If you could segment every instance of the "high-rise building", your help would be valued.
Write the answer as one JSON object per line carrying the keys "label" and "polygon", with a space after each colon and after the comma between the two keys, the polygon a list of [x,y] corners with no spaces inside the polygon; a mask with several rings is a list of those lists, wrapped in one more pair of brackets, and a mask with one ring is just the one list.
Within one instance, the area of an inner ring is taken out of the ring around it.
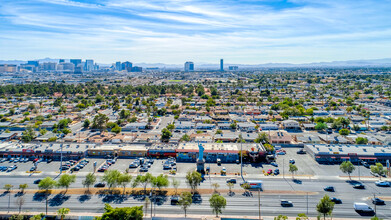
{"label": "high-rise building", "polygon": [[28,60],[27,65],[31,65],[37,67],[39,66],[39,61],[29,61]]}
{"label": "high-rise building", "polygon": [[59,59],[59,63],[65,63],[65,59]]}
{"label": "high-rise building", "polygon": [[224,71],[224,68],[223,59],[220,59],[220,71]]}
{"label": "high-rise building", "polygon": [[238,66],[229,66],[229,70],[232,71],[237,71],[238,70]]}
{"label": "high-rise building", "polygon": [[117,61],[115,64],[115,69],[118,71],[122,71],[122,65],[120,61]]}
{"label": "high-rise building", "polygon": [[84,70],[89,72],[94,70],[94,60],[86,60],[84,67]]}
{"label": "high-rise building", "polygon": [[194,71],[194,63],[189,61],[187,61],[184,65],[184,70],[185,72],[189,72]]}
{"label": "high-rise building", "polygon": [[75,68],[74,64],[72,63],[67,63],[63,62],[65,63],[61,63],[57,65],[57,71],[60,71],[64,73],[73,73]]}
{"label": "high-rise building", "polygon": [[131,72],[132,68],[133,67],[131,62],[127,61],[125,62],[123,62],[122,65],[122,70],[126,70],[127,72]]}
{"label": "high-rise building", "polygon": [[131,72],[142,72],[142,67],[135,66],[131,68]]}
{"label": "high-rise building", "polygon": [[70,59],[70,63],[73,63],[75,67],[76,67],[83,62],[82,61],[81,59]]}
{"label": "high-rise building", "polygon": [[15,73],[17,70],[17,65],[13,64],[0,64],[0,73],[6,72],[9,73]]}
{"label": "high-rise building", "polygon": [[56,69],[57,64],[54,62],[46,62],[42,64],[41,69],[44,71],[55,71]]}

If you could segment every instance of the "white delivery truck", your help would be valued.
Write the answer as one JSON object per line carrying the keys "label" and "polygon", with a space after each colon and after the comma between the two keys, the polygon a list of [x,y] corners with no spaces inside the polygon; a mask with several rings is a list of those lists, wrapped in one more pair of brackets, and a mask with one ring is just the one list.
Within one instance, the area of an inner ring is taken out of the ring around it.
{"label": "white delivery truck", "polygon": [[262,180],[249,180],[241,184],[242,185],[246,183],[249,184],[249,188],[252,189],[262,189]]}
{"label": "white delivery truck", "polygon": [[353,206],[355,211],[358,212],[372,212],[374,211],[368,204],[364,203],[354,203],[354,205]]}

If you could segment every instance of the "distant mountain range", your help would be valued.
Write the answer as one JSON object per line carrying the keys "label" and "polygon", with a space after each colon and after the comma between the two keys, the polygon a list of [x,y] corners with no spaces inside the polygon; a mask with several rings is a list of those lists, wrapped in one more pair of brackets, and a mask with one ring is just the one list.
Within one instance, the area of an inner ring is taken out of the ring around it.
{"label": "distant mountain range", "polygon": [[[355,60],[343,61],[322,62],[306,63],[302,64],[280,63],[270,63],[250,65],[251,64],[224,64],[225,68],[229,66],[237,66],[241,69],[246,69],[269,68],[298,68],[302,67],[306,68],[315,67],[391,67],[391,58],[385,58],[383,59]],[[140,66],[144,68],[154,68],[154,67],[170,69],[182,69],[184,64],[176,64],[154,63],[134,63],[133,66]],[[219,63],[212,64],[212,63],[195,63],[195,69],[203,70],[206,69],[219,69]],[[0,60],[0,64],[20,64],[27,63],[27,61],[19,60]],[[38,59],[39,63],[48,62],[59,62],[59,59],[44,58],[46,59]],[[105,67],[111,66],[113,64],[108,64],[98,63],[100,66]]]}

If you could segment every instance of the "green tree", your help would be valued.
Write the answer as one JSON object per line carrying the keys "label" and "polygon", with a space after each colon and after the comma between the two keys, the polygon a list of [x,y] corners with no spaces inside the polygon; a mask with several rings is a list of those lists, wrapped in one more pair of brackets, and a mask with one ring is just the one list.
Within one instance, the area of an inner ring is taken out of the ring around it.
{"label": "green tree", "polygon": [[180,198],[178,202],[180,206],[181,206],[185,213],[185,219],[187,216],[187,209],[191,206],[192,202],[192,194],[189,192],[182,192],[182,195],[181,193]]}
{"label": "green tree", "polygon": [[171,130],[175,129],[175,125],[173,124],[169,124],[169,126],[168,124],[166,128],[170,131],[173,131]]}
{"label": "green tree", "polygon": [[317,211],[324,216],[324,220],[326,219],[326,216],[330,216],[331,215],[334,208],[334,204],[331,200],[329,196],[326,194],[320,201],[317,205]]}
{"label": "green tree", "polygon": [[90,121],[87,119],[85,119],[83,123],[83,128],[86,129],[90,126]]}
{"label": "green tree", "polygon": [[327,129],[327,124],[323,122],[319,122],[315,125],[315,129],[318,130],[323,130]]}
{"label": "green tree", "polygon": [[344,173],[347,173],[349,175],[349,179],[351,179],[351,174],[355,169],[354,165],[349,161],[345,161],[343,162],[342,162],[340,166],[340,170]]}
{"label": "green tree", "polygon": [[126,173],[122,173],[118,178],[118,184],[122,186],[123,188],[123,194],[125,194],[126,188],[127,185],[131,183],[132,179],[132,176],[130,174]]}
{"label": "green tree", "polygon": [[21,136],[22,141],[26,143],[30,142],[36,137],[35,132],[32,127],[27,127],[27,128],[22,134],[22,138]]}
{"label": "green tree", "polygon": [[260,132],[262,133],[258,134],[258,137],[254,140],[256,143],[260,143],[267,144],[269,143],[269,139],[268,135],[264,132]]}
{"label": "green tree", "polygon": [[180,140],[184,142],[186,142],[190,141],[190,136],[186,134],[184,134],[181,138]]}
{"label": "green tree", "polygon": [[19,185],[19,189],[20,189],[22,194],[24,194],[24,190],[28,188],[28,184],[21,184]]}
{"label": "green tree", "polygon": [[201,183],[202,179],[202,178],[201,174],[196,171],[192,171],[194,172],[187,172],[186,179],[187,184],[190,186],[192,193],[195,193],[199,184]]}
{"label": "green tree", "polygon": [[234,187],[234,183],[230,182],[228,183],[227,184],[227,185],[229,189],[229,195],[232,195],[232,188]]}
{"label": "green tree", "polygon": [[94,184],[95,184],[96,180],[97,180],[96,176],[92,173],[88,173],[85,178],[82,182],[83,186],[88,188],[86,189],[89,191],[90,186]]}
{"label": "green tree", "polygon": [[66,189],[66,193],[70,185],[76,181],[76,175],[75,175],[64,174],[59,177],[61,178],[59,178],[57,183],[58,187],[65,187]]}
{"label": "green tree", "polygon": [[215,214],[216,214],[216,217],[218,217],[218,214],[221,214],[223,209],[226,207],[226,199],[224,197],[217,194],[213,194],[211,198],[209,199],[210,205],[210,206]]}
{"label": "green tree", "polygon": [[68,208],[60,208],[57,212],[58,215],[60,215],[61,220],[63,220],[65,217],[70,211],[70,209]]}
{"label": "green tree", "polygon": [[309,219],[306,214],[302,213],[299,213],[297,218],[296,216],[296,220],[308,220]]}
{"label": "green tree", "polygon": [[368,143],[368,139],[363,137],[357,137],[355,141],[357,145],[358,144],[363,145],[363,144],[367,144]]}
{"label": "green tree", "polygon": [[175,191],[174,192],[175,195],[179,194],[177,192],[178,186],[179,188],[180,183],[177,179],[173,178],[172,177],[171,184],[174,188]]}
{"label": "green tree", "polygon": [[40,213],[40,214],[35,215],[29,218],[31,219],[28,220],[42,220],[45,215],[44,213]]}
{"label": "green tree", "polygon": [[106,170],[104,173],[103,178],[102,176],[102,181],[107,183],[107,184],[110,190],[111,189],[115,188],[118,184],[119,176],[120,178],[121,174],[120,171],[116,170]]}
{"label": "green tree", "polygon": [[112,129],[111,127],[111,132],[113,132],[117,134],[121,132],[122,130],[122,128],[117,125],[116,123],[115,125]]}
{"label": "green tree", "polygon": [[136,179],[141,185],[142,183],[143,189],[144,187],[144,192],[146,192],[146,188],[149,183],[151,183],[154,178],[152,174],[148,173],[144,174],[146,175],[141,176],[137,176],[138,180]]}
{"label": "green tree", "polygon": [[384,166],[380,163],[376,163],[375,165],[371,165],[370,168],[372,173],[378,174],[381,180],[381,177],[387,173],[387,169],[383,167]]}
{"label": "green tree", "polygon": [[292,174],[292,178],[294,178],[294,173],[298,171],[298,170],[297,166],[293,164],[289,164],[289,172],[293,173]]}
{"label": "green tree", "polygon": [[274,217],[274,220],[287,220],[288,218],[289,217],[282,215],[278,215],[280,216]]}
{"label": "green tree", "polygon": [[163,142],[168,142],[172,135],[172,134],[167,128],[163,128],[165,129],[162,129],[162,133],[161,138]]}
{"label": "green tree", "polygon": [[9,184],[5,184],[3,188],[7,191],[5,192],[10,192],[10,191],[13,187],[13,185]]}
{"label": "green tree", "polygon": [[350,131],[348,129],[342,128],[344,129],[339,130],[339,134],[343,136],[346,136],[350,134]]}
{"label": "green tree", "polygon": [[132,220],[142,220],[143,218],[143,206],[135,206],[131,207],[115,208],[111,207],[109,204],[105,204],[105,208],[104,209],[105,211],[101,217],[95,218],[98,220],[111,220],[115,219]]}
{"label": "green tree", "polygon": [[158,189],[160,192],[163,187],[167,187],[169,186],[169,182],[168,177],[169,176],[161,174],[155,178],[153,178],[152,183],[151,183],[153,187],[159,188]]}
{"label": "green tree", "polygon": [[94,117],[93,121],[92,128],[97,129],[98,129],[102,132],[105,128],[106,130],[106,124],[109,120],[109,118],[104,114],[99,113],[99,114]]}
{"label": "green tree", "polygon": [[50,177],[45,177],[47,178],[42,179],[38,185],[38,188],[45,191],[46,209],[46,213],[47,215],[48,207],[48,199],[51,192],[49,191],[52,189],[57,185],[56,181],[54,180]]}

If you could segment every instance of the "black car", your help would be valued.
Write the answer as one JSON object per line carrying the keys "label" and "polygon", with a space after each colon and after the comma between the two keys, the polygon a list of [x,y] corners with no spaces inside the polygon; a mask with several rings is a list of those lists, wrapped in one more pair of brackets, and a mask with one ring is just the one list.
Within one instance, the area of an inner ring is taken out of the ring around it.
{"label": "black car", "polygon": [[171,199],[171,205],[177,205],[179,202],[179,197],[177,196],[172,196]]}
{"label": "black car", "polygon": [[281,203],[280,203],[282,207],[293,207],[293,202],[286,200],[281,200]]}
{"label": "black car", "polygon": [[297,154],[306,154],[306,151],[302,149],[301,149],[297,151]]}
{"label": "black car", "polygon": [[335,188],[332,186],[328,186],[323,189],[326,191],[331,192],[335,192]]}
{"label": "black car", "polygon": [[385,205],[385,201],[376,197],[377,198],[372,198],[372,203],[376,205]]}
{"label": "black car", "polygon": [[231,179],[227,179],[226,181],[227,183],[231,183],[236,184],[237,180],[236,182],[236,179],[232,178]]}
{"label": "black car", "polygon": [[81,169],[77,166],[76,166],[72,168],[71,171],[79,171]]}
{"label": "black car", "polygon": [[100,183],[102,182],[95,184],[94,187],[99,188],[105,187],[105,183]]}
{"label": "black car", "polygon": [[39,184],[41,181],[41,179],[38,179],[33,182],[35,184]]}
{"label": "black car", "polygon": [[332,197],[331,200],[333,202],[336,204],[342,204],[342,200],[334,197]]}
{"label": "black car", "polygon": [[364,185],[360,183],[356,183],[358,184],[355,184],[354,183],[353,188],[358,189],[365,189],[365,185]]}

